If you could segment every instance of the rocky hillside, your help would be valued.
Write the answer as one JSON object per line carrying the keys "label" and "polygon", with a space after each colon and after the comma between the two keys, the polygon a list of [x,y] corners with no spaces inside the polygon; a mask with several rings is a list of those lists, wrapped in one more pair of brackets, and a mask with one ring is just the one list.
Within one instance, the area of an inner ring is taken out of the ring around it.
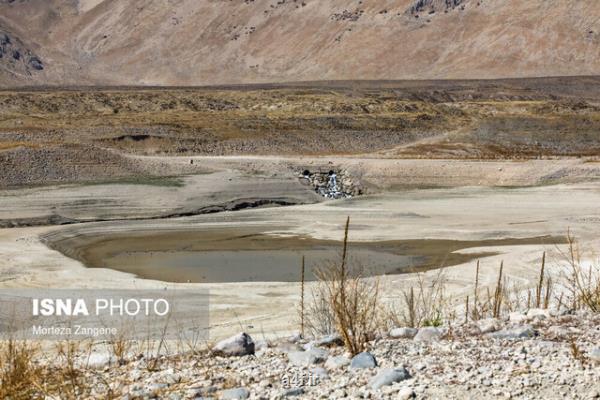
{"label": "rocky hillside", "polygon": [[11,74],[15,77],[28,79],[35,72],[43,70],[43,62],[17,38],[7,32],[0,30],[0,69],[5,73]]}
{"label": "rocky hillside", "polygon": [[0,2],[0,86],[49,84],[142,85],[201,85],[206,84],[349,79],[432,79],[592,75],[600,72],[600,4],[595,0],[332,0],[214,0],[210,1],[180,0],[159,1],[153,0],[4,0]]}

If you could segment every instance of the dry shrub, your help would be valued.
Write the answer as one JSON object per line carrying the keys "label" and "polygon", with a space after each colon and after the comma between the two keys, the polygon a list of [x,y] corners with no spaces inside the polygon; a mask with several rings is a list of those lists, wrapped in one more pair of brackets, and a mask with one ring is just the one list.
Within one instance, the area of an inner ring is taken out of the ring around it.
{"label": "dry shrub", "polygon": [[304,318],[304,329],[311,337],[319,337],[333,334],[335,331],[335,320],[329,299],[327,284],[324,282],[316,282],[312,289],[305,305],[303,314]]}
{"label": "dry shrub", "polygon": [[390,318],[396,326],[411,327],[417,328],[424,326],[441,326],[446,312],[446,300],[445,291],[447,279],[446,280],[445,270],[442,268],[437,270],[433,278],[428,280],[425,273],[418,273],[416,286],[412,286],[407,290],[402,291],[401,305],[393,304],[390,307]]}
{"label": "dry shrub", "polygon": [[54,382],[55,384],[52,391],[58,392],[61,398],[70,399],[75,399],[82,396],[87,392],[86,387],[86,378],[84,373],[77,365],[78,356],[82,353],[81,343],[69,340],[65,340],[57,343],[56,347],[57,357],[60,367],[61,382]]}
{"label": "dry shrub", "polygon": [[580,363],[584,368],[586,364],[587,364],[588,360],[584,353],[581,351],[574,338],[571,338],[569,345],[571,356]]}
{"label": "dry shrub", "polygon": [[0,344],[0,399],[25,400],[39,398],[39,391],[37,387],[42,371],[41,367],[36,364],[34,359],[39,349],[28,341],[18,341],[10,339],[4,343]]}
{"label": "dry shrub", "polygon": [[569,230],[566,236],[568,246],[566,252],[559,251],[563,260],[567,266],[566,271],[563,270],[561,276],[563,285],[566,293],[568,304],[573,309],[587,308],[594,312],[600,312],[600,266],[596,263],[581,261],[584,255],[580,248],[578,243]]}
{"label": "dry shrub", "polygon": [[372,339],[381,322],[379,280],[375,278],[365,278],[364,268],[360,266],[352,267],[348,265],[348,237],[350,218],[346,222],[341,260],[337,263],[332,263],[316,269],[315,273],[318,279],[317,284],[312,294],[312,301],[307,310],[307,327],[319,333],[330,333],[334,330],[340,334],[348,351],[354,355],[363,351],[367,342]]}
{"label": "dry shrub", "polygon": [[20,400],[43,399],[77,400],[83,398],[89,398],[93,393],[102,394],[103,398],[108,400],[116,398],[109,385],[104,379],[101,371],[91,371],[78,367],[76,361],[83,353],[79,345],[71,341],[58,342],[53,356],[41,358],[44,353],[38,345],[31,341],[8,339],[7,341],[0,343],[0,399]]}

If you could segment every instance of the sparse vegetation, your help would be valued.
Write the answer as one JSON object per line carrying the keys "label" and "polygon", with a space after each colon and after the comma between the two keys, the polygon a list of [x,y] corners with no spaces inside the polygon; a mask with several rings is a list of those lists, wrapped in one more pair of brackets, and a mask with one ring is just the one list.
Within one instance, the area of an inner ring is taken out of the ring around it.
{"label": "sparse vegetation", "polygon": [[39,379],[42,374],[42,367],[38,365],[35,360],[40,349],[29,341],[18,341],[10,339],[5,342],[0,344],[0,398],[4,399],[19,400],[27,400],[35,398],[38,390],[36,386],[39,384]]}
{"label": "sparse vegetation", "polygon": [[568,245],[566,252],[558,250],[561,255],[561,260],[566,266],[561,273],[562,280],[561,285],[565,289],[567,305],[574,309],[587,308],[594,312],[600,312],[600,265],[594,263],[593,254],[586,260],[583,259],[583,253],[576,239],[569,230],[567,234]]}
{"label": "sparse vegetation", "polygon": [[446,278],[445,271],[442,267],[429,279],[426,278],[426,273],[416,273],[416,284],[411,286],[407,290],[403,290],[400,305],[393,303],[390,306],[389,317],[396,326],[401,326],[418,328],[424,326],[438,326],[442,325],[446,310],[446,301],[445,294]]}
{"label": "sparse vegetation", "polygon": [[[9,133],[0,143],[0,150],[22,146],[43,148],[48,145],[73,144],[96,146],[141,154],[225,154],[244,153],[295,154],[352,153],[397,148],[392,155],[399,157],[488,159],[505,158],[536,158],[542,156],[570,155],[597,156],[600,152],[595,138],[600,124],[599,109],[590,102],[561,98],[563,91],[546,92],[524,79],[521,89],[513,87],[500,89],[474,82],[466,86],[451,83],[435,91],[429,85],[405,87],[400,83],[387,85],[377,84],[329,88],[321,83],[309,88],[282,87],[260,90],[253,88],[234,90],[113,90],[37,92],[7,91],[0,93],[0,132]],[[51,138],[37,133],[51,131]],[[447,134],[440,140],[432,138],[442,133]],[[522,93],[535,93],[535,100]],[[575,81],[568,88],[582,84]],[[13,132],[20,132],[17,141]],[[320,140],[325,133],[328,140]]]}
{"label": "sparse vegetation", "polygon": [[[317,273],[318,279],[308,299],[304,299],[304,280],[301,279],[301,309],[305,316],[304,327],[308,333],[319,336],[336,332],[340,334],[347,350],[352,354],[361,353],[383,325],[383,317],[388,317],[396,326],[417,327],[444,325],[453,328],[456,317],[452,308],[456,306],[446,294],[447,279],[445,269],[414,274],[414,284],[402,292],[402,298],[397,307],[386,315],[382,314],[383,303],[378,279],[365,277],[360,266],[351,265],[348,246],[350,221],[348,217],[345,228],[342,254],[337,262],[321,265]],[[9,340],[0,344],[0,398],[15,400],[55,398],[74,400],[100,394],[106,399],[117,398],[109,383],[104,381],[103,372],[89,369],[85,362],[95,343],[62,341],[56,345],[54,358],[41,361],[42,350],[32,342]],[[587,258],[583,257],[576,240],[569,231],[567,250],[561,253],[564,259],[559,260],[560,276],[550,274],[546,254],[542,255],[539,275],[534,288],[522,288],[511,284],[506,275],[504,263],[500,264],[494,288],[485,288],[486,297],[481,295],[480,263],[475,264],[473,303],[467,297],[465,303],[465,322],[493,317],[502,318],[510,311],[522,311],[529,308],[569,307],[575,309],[584,308],[598,313],[599,295],[598,266],[587,262]],[[158,341],[137,341],[138,348],[134,350],[134,343],[119,336],[104,344],[116,358],[115,368],[126,366],[131,360],[128,356],[131,352],[144,355],[147,373],[162,371],[168,366],[175,366],[190,362],[191,357],[204,352],[183,346],[172,356],[162,355],[161,349],[169,353],[163,336]],[[570,355],[584,367],[591,362],[587,350],[582,350],[574,338],[569,338]],[[235,388],[240,382],[230,376],[221,382],[223,388]],[[301,263],[301,276],[304,271],[304,262]]]}
{"label": "sparse vegetation", "polygon": [[314,304],[311,309],[316,315],[311,313],[312,326],[318,326],[320,330],[329,330],[334,327],[341,336],[348,351],[352,354],[357,354],[364,350],[366,343],[372,339],[381,322],[381,312],[379,278],[365,278],[364,271],[361,266],[348,264],[348,238],[350,222],[349,216],[346,222],[341,258],[338,263],[333,263],[317,268],[316,275],[319,281],[317,288],[313,295]]}

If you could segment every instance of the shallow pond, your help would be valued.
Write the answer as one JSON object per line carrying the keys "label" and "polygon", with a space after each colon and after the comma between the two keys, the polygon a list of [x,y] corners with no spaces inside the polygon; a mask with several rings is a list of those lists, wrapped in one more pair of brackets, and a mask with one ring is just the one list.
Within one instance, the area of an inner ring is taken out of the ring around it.
{"label": "shallow pond", "polygon": [[[80,235],[49,244],[54,248],[92,268],[108,268],[131,273],[143,278],[174,282],[290,282],[300,281],[300,268],[302,255],[306,258],[306,280],[315,280],[315,269],[339,262],[342,246],[340,241],[316,239],[298,236],[283,237],[269,234],[259,228],[218,228],[199,231],[173,230],[109,234],[101,237]],[[446,240],[408,240],[365,242],[349,242],[349,268],[364,270],[365,275],[396,274],[453,265],[496,254],[492,252],[478,252],[467,254],[455,253],[461,249],[483,247],[558,243],[559,239],[546,236],[530,238],[470,241]]]}

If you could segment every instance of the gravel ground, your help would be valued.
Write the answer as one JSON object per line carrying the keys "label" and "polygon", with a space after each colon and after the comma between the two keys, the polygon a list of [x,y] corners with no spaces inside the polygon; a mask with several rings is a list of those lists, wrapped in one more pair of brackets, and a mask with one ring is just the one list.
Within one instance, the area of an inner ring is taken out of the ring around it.
{"label": "gravel ground", "polygon": [[[99,352],[80,360],[86,367],[88,379],[96,386],[95,398],[103,398],[101,379],[109,383],[112,390],[123,399],[152,398],[168,399],[235,398],[266,399],[291,398],[314,399],[410,399],[518,398],[529,399],[600,399],[600,315],[583,312],[554,314],[546,310],[531,309],[526,313],[514,313],[502,320],[484,320],[452,327],[422,328],[414,339],[400,330],[389,333],[405,338],[393,338],[388,334],[370,343],[367,350],[376,361],[377,366],[369,365],[373,360],[364,353],[351,360],[332,337],[309,343],[296,337],[267,342],[259,339],[254,342],[255,354],[229,357],[222,353],[204,351],[194,355],[162,356],[151,370],[152,359],[139,356],[117,367],[114,358]],[[221,344],[220,349],[236,348],[230,341]],[[579,355],[575,355],[573,347],[578,349]]]}

